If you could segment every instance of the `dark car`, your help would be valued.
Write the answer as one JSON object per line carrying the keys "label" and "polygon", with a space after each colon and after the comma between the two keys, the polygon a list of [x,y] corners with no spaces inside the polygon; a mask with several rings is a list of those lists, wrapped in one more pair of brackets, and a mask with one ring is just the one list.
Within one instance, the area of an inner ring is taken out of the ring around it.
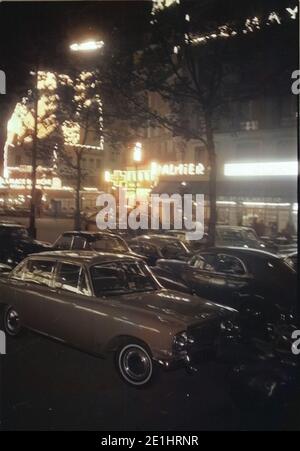
{"label": "dark car", "polygon": [[167,235],[153,234],[143,235],[135,238],[130,241],[129,244],[132,250],[143,256],[147,258],[147,262],[150,266],[154,266],[159,259],[176,259],[185,261],[188,260],[191,255],[191,253],[186,245],[182,241],[177,238],[172,237]]}
{"label": "dark car", "polygon": [[117,235],[107,232],[78,232],[75,231],[71,232],[65,232],[57,239],[52,248],[52,250],[72,250],[79,251],[83,250],[87,251],[90,250],[98,252],[104,252],[122,254],[127,254],[139,258],[143,258],[142,256],[132,251],[124,239]]}
{"label": "dark car", "polygon": [[274,324],[281,320],[292,321],[296,314],[297,302],[297,276],[295,271],[278,256],[263,251],[240,248],[219,247],[210,249],[193,256],[188,262],[184,262],[172,260],[160,260],[153,270],[156,277],[180,281],[191,289],[198,295],[220,304],[230,306],[238,310],[243,318],[247,318],[247,326],[254,330],[264,332],[268,323]]}
{"label": "dark car", "polygon": [[9,274],[0,278],[0,305],[2,309],[2,326],[7,334],[14,336],[19,334],[23,326],[79,348],[85,351],[101,356],[113,353],[117,369],[124,380],[134,386],[146,385],[152,378],[156,366],[168,369],[182,364],[189,366],[203,353],[214,349],[216,342],[225,330],[232,334],[237,314],[234,310],[219,306],[205,300],[162,288],[144,262],[128,256],[90,252],[61,252],[57,251],[29,257]]}
{"label": "dark car", "polygon": [[34,253],[39,253],[50,249],[50,244],[34,240],[30,238],[27,230],[24,226],[13,223],[8,223],[0,223],[0,262],[7,264],[12,267],[14,267],[19,263],[27,256]]}
{"label": "dark car", "polygon": [[[254,229],[242,226],[237,226],[217,225],[216,228],[215,246],[241,247],[265,250],[275,252],[277,248],[272,243],[272,246],[267,242],[259,238]],[[209,236],[207,232],[205,232],[203,238],[200,240],[189,240],[187,237],[187,230],[170,230],[165,232],[166,235],[176,237],[182,241],[192,252],[198,252],[205,249],[209,246]]]}

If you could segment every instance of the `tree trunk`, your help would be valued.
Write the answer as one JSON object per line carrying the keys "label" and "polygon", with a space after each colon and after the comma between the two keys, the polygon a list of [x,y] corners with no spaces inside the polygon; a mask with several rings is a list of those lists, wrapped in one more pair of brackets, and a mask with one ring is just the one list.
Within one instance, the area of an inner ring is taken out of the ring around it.
{"label": "tree trunk", "polygon": [[217,212],[217,158],[211,119],[210,115],[206,115],[206,134],[208,150],[209,162],[210,169],[209,182],[209,197],[210,213],[208,229],[208,246],[215,246],[216,236]]}
{"label": "tree trunk", "polygon": [[82,176],[81,169],[81,153],[80,151],[76,151],[76,168],[77,172],[76,177],[77,177],[76,182],[75,203],[74,227],[75,231],[80,231],[81,229],[81,193],[80,195],[81,189],[81,180]]}
{"label": "tree trunk", "polygon": [[30,236],[35,239],[37,237],[36,224],[36,198],[37,200],[36,191],[37,169],[37,159],[38,127],[38,67],[36,67],[35,74],[34,100],[34,119],[35,123],[34,126],[34,130],[32,150],[32,174],[31,178],[32,182],[31,195],[30,208],[29,231]]}

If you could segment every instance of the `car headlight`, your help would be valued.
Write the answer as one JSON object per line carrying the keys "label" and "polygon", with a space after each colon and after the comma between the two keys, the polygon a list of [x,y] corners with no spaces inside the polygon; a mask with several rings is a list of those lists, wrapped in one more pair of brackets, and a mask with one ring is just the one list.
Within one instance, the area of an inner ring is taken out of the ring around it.
{"label": "car headlight", "polygon": [[175,352],[181,352],[185,351],[188,345],[194,343],[194,340],[190,337],[188,336],[186,331],[179,333],[174,337],[173,348]]}
{"label": "car headlight", "polygon": [[233,334],[239,333],[240,329],[240,328],[239,324],[235,321],[231,320],[223,320],[220,325],[222,331],[225,332],[232,334],[235,333]]}

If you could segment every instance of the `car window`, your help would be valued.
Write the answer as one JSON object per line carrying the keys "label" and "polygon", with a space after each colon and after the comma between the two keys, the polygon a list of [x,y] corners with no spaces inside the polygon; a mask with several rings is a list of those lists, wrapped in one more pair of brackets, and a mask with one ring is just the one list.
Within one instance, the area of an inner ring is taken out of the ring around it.
{"label": "car window", "polygon": [[161,251],[163,255],[167,257],[171,256],[182,255],[187,255],[188,253],[188,249],[184,244],[184,243],[179,240],[177,241],[172,241],[168,242],[164,245],[162,245]]}
{"label": "car window", "polygon": [[216,255],[212,254],[201,254],[201,256],[197,256],[198,260],[195,260],[194,263],[194,267],[205,271],[214,272],[216,271]]}
{"label": "car window", "polygon": [[135,252],[138,253],[142,254],[143,252],[142,246],[138,243],[130,243],[130,249]]}
{"label": "car window", "polygon": [[29,282],[50,287],[52,283],[52,280],[56,265],[56,261],[36,260],[29,260],[26,267],[24,271],[23,280]]}
{"label": "car window", "polygon": [[217,257],[216,267],[216,271],[222,273],[238,275],[244,275],[245,273],[245,268],[242,262],[237,258],[233,256],[221,254],[220,253]]}
{"label": "car window", "polygon": [[26,240],[30,237],[26,228],[22,228],[16,227],[17,228],[9,227],[4,227],[0,229],[0,238],[7,238],[15,240]]}
{"label": "car window", "polygon": [[83,250],[87,247],[86,246],[87,243],[85,238],[79,236],[75,236],[73,241],[72,248],[74,250]]}
{"label": "car window", "polygon": [[254,241],[258,241],[258,238],[256,234],[253,230],[245,230],[244,232],[246,239],[248,239]]}
{"label": "car window", "polygon": [[17,239],[21,239],[19,240],[25,239],[26,241],[29,237],[29,236],[28,232],[26,228],[14,228],[16,229],[12,229],[11,234],[12,238]]}
{"label": "car window", "polygon": [[243,241],[244,239],[242,233],[239,231],[234,230],[230,229],[226,229],[222,230],[219,230],[218,233],[222,240],[224,241],[228,241],[232,242],[237,241]]}
{"label": "car window", "polygon": [[205,267],[205,259],[199,256],[193,256],[193,258],[189,261],[189,265],[195,268],[200,269],[204,269]]}
{"label": "car window", "polygon": [[143,255],[147,256],[148,257],[155,257],[159,255],[159,253],[156,247],[148,243],[142,243],[141,247]]}
{"label": "car window", "polygon": [[27,268],[27,261],[23,261],[13,270],[10,277],[14,279],[21,280],[23,280],[23,277]]}
{"label": "car window", "polygon": [[71,236],[61,236],[56,242],[54,247],[60,250],[70,250],[72,245],[73,237]]}
{"label": "car window", "polygon": [[145,265],[139,262],[120,262],[103,265],[96,265],[91,268],[91,277],[94,289],[95,296],[100,297],[108,293],[111,295],[116,294],[125,294],[148,291],[152,291],[158,288],[157,284],[151,273]]}
{"label": "car window", "polygon": [[101,236],[103,237],[97,239],[94,241],[90,243],[91,247],[96,251],[105,252],[120,252],[118,253],[126,252],[128,251],[128,247],[126,243],[121,239],[119,237],[111,236]]}
{"label": "car window", "polygon": [[59,268],[58,271],[55,284],[57,288],[73,292],[79,292],[79,285],[81,273],[82,269],[80,265],[76,265],[67,263],[62,263]]}

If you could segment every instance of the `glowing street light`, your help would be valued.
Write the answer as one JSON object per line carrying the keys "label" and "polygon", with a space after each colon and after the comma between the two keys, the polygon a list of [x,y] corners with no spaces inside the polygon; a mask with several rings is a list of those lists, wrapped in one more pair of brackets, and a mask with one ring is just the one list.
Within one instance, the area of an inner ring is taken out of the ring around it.
{"label": "glowing street light", "polygon": [[102,41],[88,40],[90,41],[86,41],[79,43],[74,43],[70,45],[70,47],[71,51],[78,52],[90,52],[99,50],[103,48],[104,44],[104,42]]}
{"label": "glowing street light", "polygon": [[138,142],[137,142],[134,149],[133,158],[134,162],[138,163],[141,162],[142,158],[142,144]]}

